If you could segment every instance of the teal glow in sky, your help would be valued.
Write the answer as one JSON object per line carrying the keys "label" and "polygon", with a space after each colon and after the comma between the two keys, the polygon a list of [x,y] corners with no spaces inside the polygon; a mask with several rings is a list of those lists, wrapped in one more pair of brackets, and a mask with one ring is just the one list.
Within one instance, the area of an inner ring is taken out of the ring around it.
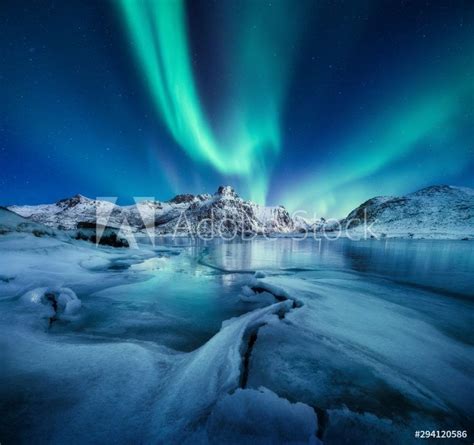
{"label": "teal glow in sky", "polygon": [[153,196],[163,201],[178,193],[213,193],[220,184],[231,184],[244,198],[328,217],[340,217],[374,195],[402,195],[435,183],[474,187],[474,2],[439,0],[435,2],[382,2],[375,0],[344,2],[272,0],[141,0],[89,1],[71,0],[67,2],[2,2],[0,6],[0,104],[0,204],[46,203],[79,193],[90,196],[119,196],[119,203],[133,203],[133,196]]}
{"label": "teal glow in sky", "polygon": [[260,2],[250,1],[243,2],[239,21],[231,20],[225,26],[231,27],[233,36],[229,44],[227,67],[233,79],[222,97],[222,112],[215,125],[211,125],[201,101],[193,72],[189,46],[185,4],[183,0],[143,1],[119,0],[130,35],[131,43],[156,106],[158,113],[176,142],[196,161],[206,163],[222,174],[238,177],[249,197],[259,202],[265,202],[273,156],[281,149],[281,114],[294,52],[299,40],[302,6],[285,2],[276,2],[271,9],[261,7]]}
{"label": "teal glow in sky", "polygon": [[[367,199],[366,190],[372,186],[361,187],[365,182],[380,183],[380,188],[373,190],[372,195],[378,195],[381,189],[386,194],[396,194],[401,182],[409,189],[416,190],[421,181],[429,181],[442,171],[456,174],[468,168],[473,158],[473,139],[468,136],[471,115],[463,98],[468,97],[474,98],[474,86],[471,82],[472,78],[468,77],[448,88],[426,93],[426,87],[421,87],[413,99],[394,100],[393,109],[371,119],[369,123],[356,131],[338,150],[338,156],[294,183],[281,197],[287,208],[293,211],[311,208],[316,215],[324,215],[331,214],[338,217],[346,216],[354,207],[354,202],[362,202]],[[399,161],[407,160],[409,176],[406,175],[407,165]]]}
{"label": "teal glow in sky", "polygon": [[[461,26],[456,34],[429,51],[436,55],[434,64],[413,66],[410,70],[410,81],[404,84],[395,78],[390,90],[382,93],[386,100],[376,104],[369,117],[364,118],[362,124],[338,140],[337,156],[318,164],[307,174],[298,179],[279,197],[289,210],[309,209],[316,215],[345,216],[354,208],[354,204],[380,194],[393,195],[436,183],[440,176],[454,177],[464,173],[469,174],[473,165],[474,155],[474,44],[472,34]],[[450,51],[459,39],[464,39],[463,50],[450,55]]]}

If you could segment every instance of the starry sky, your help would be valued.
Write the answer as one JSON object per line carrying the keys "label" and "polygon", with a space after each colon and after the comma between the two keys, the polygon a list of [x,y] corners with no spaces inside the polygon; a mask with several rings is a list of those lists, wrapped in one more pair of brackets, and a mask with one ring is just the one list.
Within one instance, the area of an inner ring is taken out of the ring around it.
{"label": "starry sky", "polygon": [[48,203],[79,193],[90,197],[117,196],[121,204],[133,203],[133,197],[153,197],[163,201],[178,193],[213,193],[220,184],[231,184],[244,198],[271,205],[282,204],[292,211],[305,210],[309,216],[341,217],[365,200],[377,195],[401,195],[435,183],[474,187],[474,2],[467,0],[412,1],[206,0],[101,0],[93,1],[1,0],[0,9],[0,205]]}

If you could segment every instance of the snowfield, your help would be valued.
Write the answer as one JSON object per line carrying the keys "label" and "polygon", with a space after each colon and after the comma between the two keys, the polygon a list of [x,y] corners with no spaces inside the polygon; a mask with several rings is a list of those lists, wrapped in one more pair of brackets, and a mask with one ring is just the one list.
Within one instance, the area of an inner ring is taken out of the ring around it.
{"label": "snowfield", "polygon": [[71,238],[66,232],[46,227],[5,210],[0,210],[0,355],[0,438],[7,443],[49,443],[275,444],[384,444],[415,443],[414,429],[467,429],[473,418],[472,398],[474,361],[472,340],[474,256],[471,243],[390,240],[353,243],[347,240],[323,244],[310,240],[284,239],[202,243],[183,238],[156,247],[114,248]]}

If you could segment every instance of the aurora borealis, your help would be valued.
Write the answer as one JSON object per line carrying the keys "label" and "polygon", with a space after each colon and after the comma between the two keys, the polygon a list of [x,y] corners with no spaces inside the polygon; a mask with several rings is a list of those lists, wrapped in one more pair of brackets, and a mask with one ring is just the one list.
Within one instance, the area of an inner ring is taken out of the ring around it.
{"label": "aurora borealis", "polygon": [[442,183],[474,187],[474,3],[461,1],[413,2],[350,2],[230,1],[131,0],[87,2],[16,2],[10,0],[1,4],[0,97],[3,109],[0,118],[0,200],[1,204],[47,202],[77,193],[93,196],[117,196],[126,203],[134,196],[152,196],[164,200],[176,193],[212,192],[221,184],[231,184],[246,198],[325,216],[342,216],[367,198],[383,194],[405,194],[427,185]]}
{"label": "aurora borealis", "polygon": [[224,175],[235,175],[243,179],[251,198],[260,202],[264,201],[267,193],[268,173],[272,158],[272,153],[280,150],[280,119],[288,72],[291,68],[292,54],[298,41],[301,5],[294,6],[286,2],[278,2],[269,9],[254,1],[242,2],[241,16],[232,30],[233,37],[229,43],[233,48],[226,58],[226,69],[231,73],[238,73],[222,95],[221,111],[216,124],[220,137],[216,136],[200,102],[191,66],[184,1],[120,0],[125,21],[130,31],[132,43],[160,116],[178,145],[187,152],[193,160],[205,162]]}

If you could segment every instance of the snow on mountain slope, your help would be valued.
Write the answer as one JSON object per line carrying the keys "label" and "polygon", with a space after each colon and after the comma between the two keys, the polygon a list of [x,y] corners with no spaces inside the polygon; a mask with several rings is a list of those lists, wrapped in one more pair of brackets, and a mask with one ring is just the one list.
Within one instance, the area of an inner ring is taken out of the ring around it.
{"label": "snow on mountain slope", "polygon": [[24,217],[47,226],[54,227],[65,230],[76,229],[79,222],[90,222],[95,221],[97,212],[109,210],[115,206],[112,203],[104,201],[93,200],[78,194],[70,198],[61,200],[54,204],[48,204],[33,206],[10,206],[8,209]]}
{"label": "snow on mountain slope", "polygon": [[[45,237],[56,238],[68,242],[72,239],[89,241],[95,243],[97,242],[97,236],[95,223],[91,225],[84,221],[77,222],[77,227],[67,232],[53,228],[56,225],[50,221],[56,221],[51,217],[55,215],[46,213],[42,214],[45,216],[44,222],[39,219],[27,218],[6,208],[0,207],[0,235],[11,234],[32,234],[37,237]],[[130,247],[129,242],[118,229],[109,226],[105,226],[97,243],[114,247]],[[52,212],[57,211],[56,205],[42,205],[42,211],[47,206]],[[64,229],[64,225],[58,225],[58,229]],[[31,209],[31,207],[25,211],[26,215]],[[72,225],[68,222],[68,226],[72,229]]]}
{"label": "snow on mountain slope", "polygon": [[[32,206],[10,206],[10,210],[30,220],[55,228],[70,230],[98,225],[140,232],[149,232],[160,235],[165,234],[198,235],[205,237],[222,236],[229,239],[237,235],[310,233],[331,232],[340,228],[336,221],[328,222],[324,220],[310,221],[296,214],[293,219],[283,206],[268,207],[244,200],[229,186],[221,186],[214,195],[206,194],[195,195],[181,194],[166,202],[152,201],[142,201],[130,206],[119,206],[110,202],[90,199],[80,195],[51,204]],[[428,187],[402,197],[381,196],[370,199],[352,211],[347,217],[340,221],[343,236],[442,238],[474,238],[474,189],[441,185]],[[370,231],[365,231],[364,226],[370,227]]]}
{"label": "snow on mountain slope", "polygon": [[440,185],[428,187],[402,197],[375,197],[365,202],[351,212],[342,222],[342,227],[349,227],[349,233],[358,234],[364,231],[364,220],[371,227],[371,231],[377,236],[428,238],[474,238],[474,190],[469,188]]}
{"label": "snow on mountain slope", "polygon": [[0,207],[0,235],[20,233],[28,233],[39,237],[47,235],[52,236],[58,235],[55,231],[40,224],[31,221],[5,208]]}
{"label": "snow on mountain slope", "polygon": [[293,230],[293,222],[288,212],[282,207],[264,207],[250,201],[246,201],[239,197],[230,186],[221,186],[213,196],[205,195],[198,195],[199,199],[192,201],[186,210],[178,214],[176,218],[170,220],[166,224],[157,226],[157,230],[161,233],[198,233],[205,236],[217,235],[221,234],[226,237],[231,237],[236,234],[288,233]]}
{"label": "snow on mountain slope", "polygon": [[278,232],[287,233],[293,231],[293,222],[287,211],[282,207],[266,207],[241,199],[230,186],[221,186],[214,195],[205,194],[195,195],[178,195],[166,202],[152,201],[141,201],[134,205],[121,207],[110,202],[90,199],[80,195],[59,201],[55,204],[32,206],[10,206],[10,210],[24,217],[48,226],[69,230],[77,229],[82,224],[99,224],[117,228],[125,225],[136,231],[143,231],[149,228],[156,228],[157,233],[162,234],[175,233],[216,235],[221,233],[231,236],[235,233],[269,233]]}

